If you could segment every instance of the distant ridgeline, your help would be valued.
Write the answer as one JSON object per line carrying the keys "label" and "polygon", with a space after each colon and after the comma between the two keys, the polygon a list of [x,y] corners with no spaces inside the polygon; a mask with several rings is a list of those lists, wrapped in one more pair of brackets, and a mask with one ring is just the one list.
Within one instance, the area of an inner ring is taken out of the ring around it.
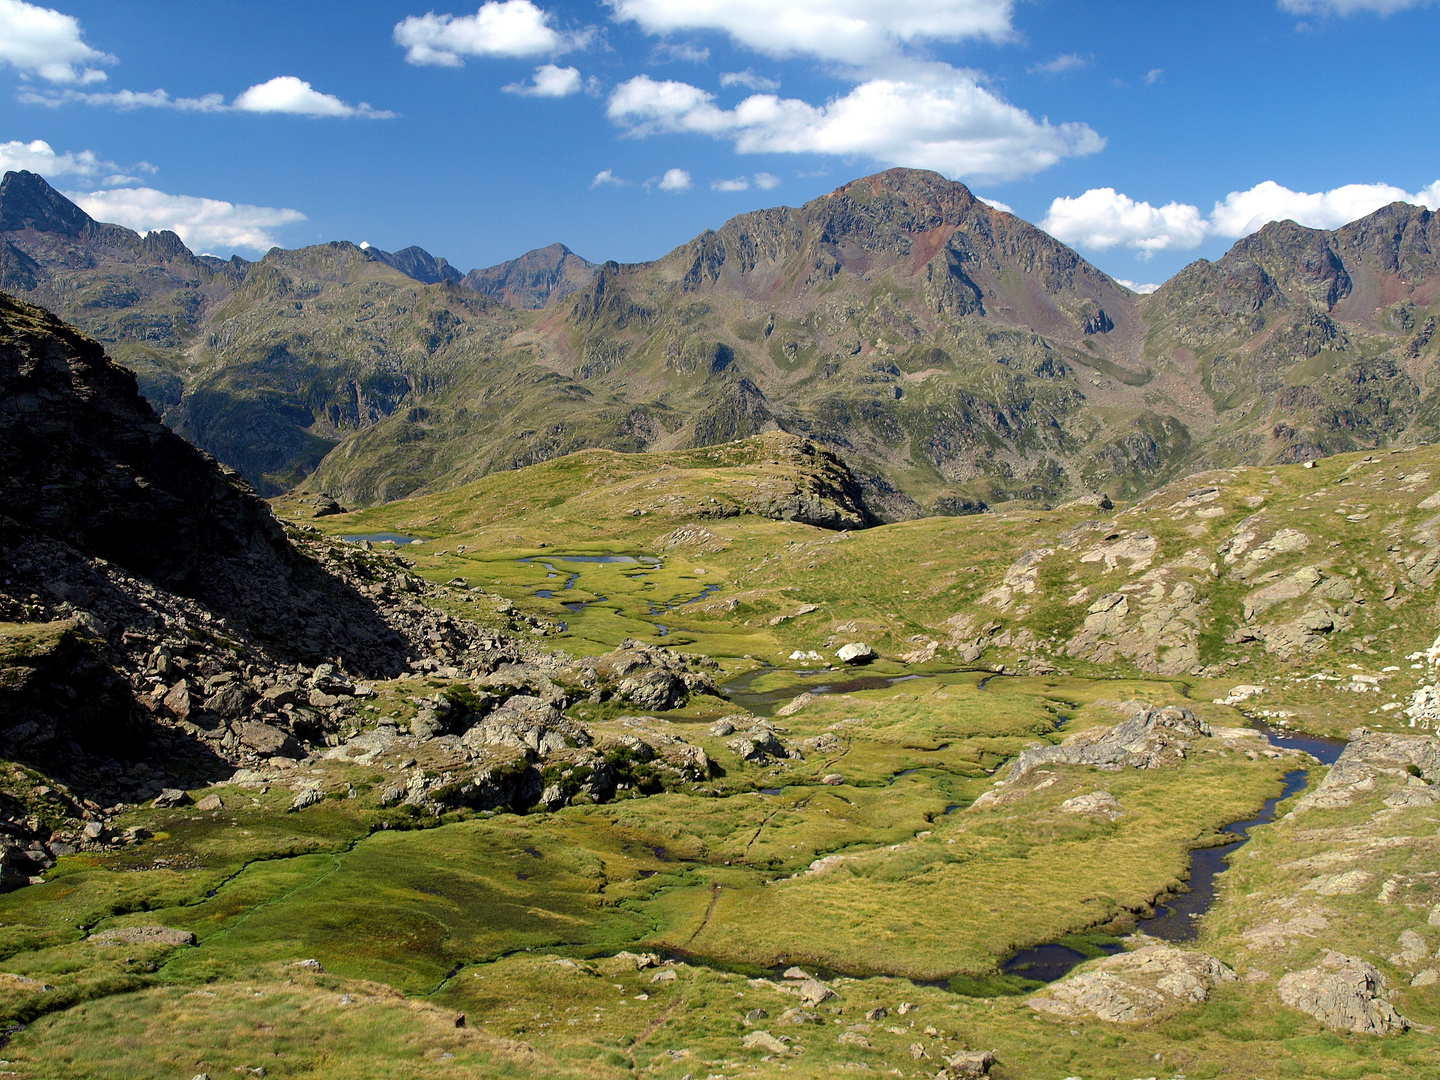
{"label": "distant ridgeline", "polygon": [[238,471],[267,496],[304,483],[359,505],[435,490],[593,446],[628,451],[686,449],[779,429],[820,440],[851,465],[878,519],[961,512],[1017,497],[1051,503],[1085,490],[1132,498],[1188,471],[1240,463],[1295,462],[1347,450],[1430,442],[1436,438],[1440,235],[1430,211],[1398,202],[1333,232],[1276,222],[1236,244],[1219,262],[1195,261],[1149,297],[1131,292],[1044,232],[931,172],[896,169],[851,182],[805,205],[742,214],[651,263],[594,265],[558,244],[467,275],[415,246],[393,254],[342,242],[270,252],[257,262],[192,254],[172,232],[140,234],[94,220],[32,173],[8,173],[0,185],[0,288],[51,309],[98,339],[128,368],[169,426]]}

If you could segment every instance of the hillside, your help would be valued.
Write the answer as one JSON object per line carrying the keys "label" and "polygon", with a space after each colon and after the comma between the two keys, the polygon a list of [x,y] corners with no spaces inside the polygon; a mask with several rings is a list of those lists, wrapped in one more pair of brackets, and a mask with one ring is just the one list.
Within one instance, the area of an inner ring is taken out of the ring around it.
{"label": "hillside", "polygon": [[357,505],[442,489],[593,446],[631,453],[710,445],[777,428],[822,442],[845,458],[879,519],[962,512],[1017,499],[1048,505],[1085,490],[1132,498],[1190,471],[1429,441],[1434,436],[1437,287],[1432,213],[1398,204],[1331,233],[1272,223],[1215,262],[1195,262],[1149,298],[1132,294],[1052,237],[931,172],[897,169],[849,183],[803,206],[745,213],[648,264],[594,266],[558,244],[468,276],[415,248],[393,254],[337,243],[228,263],[191,255],[176,239],[97,224],[30,174],[11,174],[0,189],[1,284],[60,312],[113,348],[172,427],[273,495],[302,481]]}

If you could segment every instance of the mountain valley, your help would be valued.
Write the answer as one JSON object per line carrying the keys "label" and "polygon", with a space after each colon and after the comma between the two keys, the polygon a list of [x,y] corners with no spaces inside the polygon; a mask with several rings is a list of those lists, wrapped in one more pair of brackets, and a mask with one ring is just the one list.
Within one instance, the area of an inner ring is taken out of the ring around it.
{"label": "mountain valley", "polygon": [[34,175],[7,173],[0,196],[0,1071],[26,1078],[427,1077],[717,1078],[870,1074],[957,1080],[1435,1075],[1440,1059],[1440,452],[1433,427],[1440,280],[1433,213],[1399,203],[1329,233],[1277,222],[1140,297],[1041,231],[932,173],[891,169],[804,205],[742,215],[649,264],[591,264],[559,244],[468,274],[416,247],[391,253],[340,242],[227,262],[93,220]]}

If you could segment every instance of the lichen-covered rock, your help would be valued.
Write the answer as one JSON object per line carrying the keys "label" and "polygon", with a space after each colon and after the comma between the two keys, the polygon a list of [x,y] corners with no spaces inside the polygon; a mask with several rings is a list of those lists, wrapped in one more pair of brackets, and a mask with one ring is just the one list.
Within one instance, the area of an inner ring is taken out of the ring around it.
{"label": "lichen-covered rock", "polygon": [[1202,952],[1182,950],[1166,944],[1155,944],[1099,960],[1030,998],[1029,1007],[1058,1017],[1077,1018],[1092,1016],[1111,1022],[1130,1023],[1152,1020],[1184,1006],[1204,1002],[1216,986],[1237,979],[1234,971],[1214,957]]}
{"label": "lichen-covered rock", "polygon": [[1211,736],[1209,725],[1187,708],[1173,706],[1155,707],[1140,705],[1134,716],[1111,728],[1092,729],[1067,738],[1061,745],[1030,748],[1023,751],[1013,767],[1007,782],[1014,782],[1041,765],[1070,764],[1110,768],[1156,768],[1177,763],[1185,757],[1191,741]]}
{"label": "lichen-covered rock", "polygon": [[1382,1035],[1406,1031],[1411,1023],[1399,1014],[1385,995],[1386,985],[1383,977],[1375,967],[1362,959],[1331,951],[1314,967],[1286,974],[1279,979],[1278,988],[1281,1001],[1314,1017],[1331,1029]]}

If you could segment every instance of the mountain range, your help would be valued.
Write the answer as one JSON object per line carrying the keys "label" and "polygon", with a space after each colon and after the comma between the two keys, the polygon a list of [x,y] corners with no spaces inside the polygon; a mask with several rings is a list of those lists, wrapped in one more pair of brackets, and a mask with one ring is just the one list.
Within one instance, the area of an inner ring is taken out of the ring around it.
{"label": "mountain range", "polygon": [[744,213],[650,263],[594,265],[558,244],[467,275],[415,246],[392,254],[344,242],[270,252],[257,262],[192,254],[174,233],[140,234],[94,220],[32,173],[8,173],[0,185],[0,288],[51,309],[106,345],[171,427],[270,495],[300,485],[361,505],[439,489],[592,446],[632,451],[702,447],[778,428],[821,441],[851,465],[879,519],[966,512],[1016,497],[1051,503],[1085,489],[1131,498],[1188,471],[1242,463],[1295,462],[1348,450],[1429,442],[1436,438],[1440,235],[1430,211],[1398,202],[1332,232],[1279,221],[1240,241],[1219,261],[1197,260],[1147,297],[1130,291],[1043,231],[932,172],[895,169],[848,183],[802,206]]}

